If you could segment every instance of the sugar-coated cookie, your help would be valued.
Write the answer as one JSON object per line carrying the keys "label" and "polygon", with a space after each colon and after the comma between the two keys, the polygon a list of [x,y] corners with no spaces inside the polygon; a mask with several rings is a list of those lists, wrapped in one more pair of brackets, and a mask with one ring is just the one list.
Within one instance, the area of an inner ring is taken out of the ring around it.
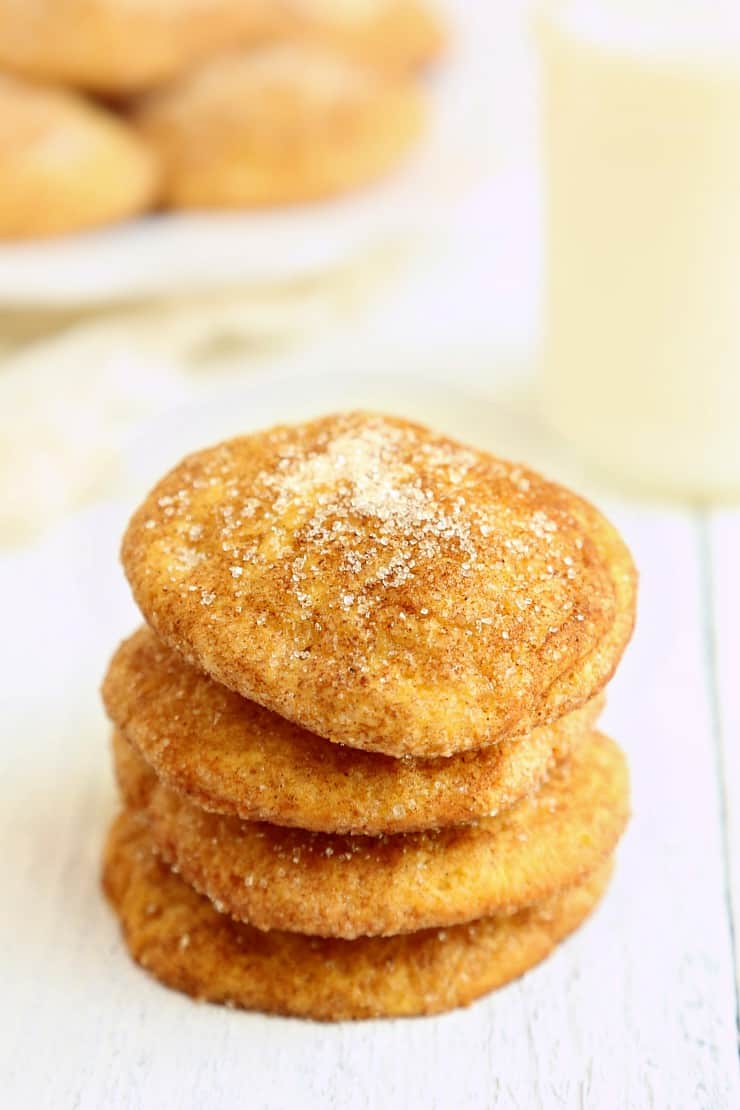
{"label": "sugar-coated cookie", "polygon": [[45,87],[0,73],[0,238],[10,239],[45,236],[78,231],[117,221],[144,211],[155,201],[160,171],[155,156],[121,119],[71,92]]}
{"label": "sugar-coated cookie", "polygon": [[377,834],[404,832],[463,823],[501,811],[539,786],[551,767],[591,730],[603,705],[603,696],[524,737],[508,739],[477,752],[425,760],[400,759],[329,743],[214,682],[156,639],[150,629],[144,627],[118,647],[103,684],[103,698],[111,719],[163,782],[202,808],[228,815],[325,832]]}
{"label": "sugar-coated cookie", "polygon": [[319,199],[364,185],[392,169],[418,137],[424,116],[420,92],[411,78],[389,76],[315,45],[296,43],[277,43],[220,56],[166,89],[147,98],[132,119],[164,163],[164,200],[175,208],[233,208],[271,206]]}
{"label": "sugar-coated cookie", "polygon": [[436,59],[443,47],[445,37],[441,22],[432,7],[417,0],[283,0],[279,5],[272,5],[273,33],[291,38],[307,39],[328,44],[344,54],[381,67],[398,70],[418,68]]}
{"label": "sugar-coated cookie", "polygon": [[549,723],[593,698],[611,677],[633,628],[636,583],[633,562],[617,531],[589,503],[527,469],[464,446],[403,419],[355,411],[237,438],[187,457],[157,484],[131,520],[122,545],[123,564],[139,607],[160,638],[221,683],[312,732],[339,743],[398,756],[434,757],[479,748]]}
{"label": "sugar-coated cookie", "polygon": [[629,817],[628,767],[615,743],[598,734],[578,745],[537,793],[523,799],[502,813],[475,825],[395,836],[336,836],[223,817],[201,810],[158,782],[148,766],[130,750],[121,759],[120,748],[127,745],[119,733],[114,742],[117,773],[125,803],[132,807],[141,801],[154,846],[182,877],[226,912],[261,929],[278,929],[351,939],[358,936],[389,935],[460,923],[532,905],[583,879],[612,853]]}
{"label": "sugar-coated cookie", "polygon": [[270,0],[0,0],[0,66],[35,79],[108,94],[132,94],[164,83],[211,54],[263,33],[262,29],[274,5]]}
{"label": "sugar-coated cookie", "polygon": [[217,912],[208,900],[198,895],[155,856],[143,823],[128,812],[119,817],[110,831],[104,866],[104,887],[119,919],[131,956],[160,982],[197,998],[253,1010],[325,1020],[338,1020],[430,1014],[462,1006],[517,977],[546,957],[596,907],[609,880],[611,860],[580,884],[538,906],[517,913],[450,928],[388,938],[367,938],[351,941],[312,938],[284,932],[263,933]]}

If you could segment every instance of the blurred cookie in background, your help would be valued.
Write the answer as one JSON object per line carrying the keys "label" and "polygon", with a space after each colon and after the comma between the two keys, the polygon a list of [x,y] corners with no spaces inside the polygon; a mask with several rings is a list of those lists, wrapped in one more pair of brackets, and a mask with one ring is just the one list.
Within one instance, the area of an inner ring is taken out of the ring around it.
{"label": "blurred cookie in background", "polygon": [[35,79],[63,84],[101,94],[118,96],[141,92],[165,84],[218,51],[275,38],[303,38],[331,44],[351,56],[394,69],[415,68],[433,59],[441,49],[443,34],[439,19],[418,0],[191,0],[32,0],[0,0],[0,66]]}
{"label": "blurred cookie in background", "polygon": [[272,5],[263,0],[71,0],[0,0],[0,65],[24,75],[103,94],[120,95],[143,91],[164,83],[211,54],[259,32]]}
{"label": "blurred cookie in background", "polygon": [[68,233],[109,223],[140,213],[151,206],[156,196],[159,174],[156,157],[122,120],[71,92],[28,83],[0,73],[0,238],[10,239]]}
{"label": "blurred cookie in background", "polygon": [[311,200],[338,194],[379,178],[397,164],[421,132],[425,114],[422,94],[411,77],[390,76],[312,44],[277,43],[217,58],[170,87],[145,99],[132,115],[133,122],[162,160],[164,203],[181,208],[231,208],[274,205]]}
{"label": "blurred cookie in background", "polygon": [[346,55],[368,63],[398,70],[416,69],[436,60],[444,47],[445,33],[441,21],[434,10],[417,0],[285,0],[270,7],[276,31],[288,37],[309,39],[330,45]]}

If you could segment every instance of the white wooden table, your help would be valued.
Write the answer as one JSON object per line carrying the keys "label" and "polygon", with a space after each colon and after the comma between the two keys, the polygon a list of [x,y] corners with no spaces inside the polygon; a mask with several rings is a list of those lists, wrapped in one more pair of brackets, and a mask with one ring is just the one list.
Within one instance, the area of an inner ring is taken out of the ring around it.
{"label": "white wooden table", "polygon": [[[611,689],[605,725],[627,750],[633,775],[634,817],[621,848],[614,886],[594,918],[541,968],[467,1010],[429,1019],[328,1026],[240,1013],[193,1002],[158,985],[130,963],[98,886],[98,863],[104,832],[115,805],[97,686],[114,641],[137,622],[116,561],[116,546],[130,503],[111,504],[71,520],[34,551],[1,556],[5,619],[0,786],[0,832],[4,854],[0,925],[0,1102],[10,1110],[160,1108],[407,1108],[553,1108],[730,1110],[740,1106],[737,1033],[738,985],[733,940],[740,932],[740,512],[650,506],[598,495],[601,503],[624,531],[642,574],[638,632]],[[462,406],[439,421],[457,431],[473,410]],[[289,407],[291,390],[277,388],[278,404]],[[399,408],[412,404],[399,385]]]}

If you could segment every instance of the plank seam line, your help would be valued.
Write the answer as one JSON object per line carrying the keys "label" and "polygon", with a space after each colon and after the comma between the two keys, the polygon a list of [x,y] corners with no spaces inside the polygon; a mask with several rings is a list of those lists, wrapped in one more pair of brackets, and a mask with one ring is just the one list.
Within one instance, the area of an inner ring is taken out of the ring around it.
{"label": "plank seam line", "polygon": [[[712,733],[714,742],[715,769],[723,853],[723,886],[729,929],[733,968],[738,967],[738,941],[731,888],[731,874],[732,850],[729,831],[729,806],[726,779],[727,766],[724,747],[725,741],[718,682],[717,647],[714,582],[712,556],[712,542],[710,536],[707,510],[697,508],[695,515],[698,536],[700,584],[700,594],[702,602],[702,620],[708,694]],[[736,1040],[740,1064],[740,985],[733,973],[734,980]]]}

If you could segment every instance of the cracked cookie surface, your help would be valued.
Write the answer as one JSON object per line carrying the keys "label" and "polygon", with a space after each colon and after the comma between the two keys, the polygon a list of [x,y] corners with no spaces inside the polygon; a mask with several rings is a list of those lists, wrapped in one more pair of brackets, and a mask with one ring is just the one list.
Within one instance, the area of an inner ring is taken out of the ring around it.
{"label": "cracked cookie surface", "polygon": [[156,857],[143,822],[130,812],[121,814],[111,828],[105,853],[103,885],[118,917],[132,958],[163,983],[199,999],[272,1013],[313,1018],[326,1021],[430,1014],[465,1005],[522,974],[545,958],[595,907],[609,882],[610,860],[581,884],[548,901],[514,915],[396,937],[348,941],[313,938],[282,932],[263,933],[219,913]]}
{"label": "cracked cookie surface", "polygon": [[461,923],[535,904],[584,879],[612,853],[630,815],[627,765],[617,745],[596,733],[576,747],[538,791],[497,816],[469,826],[382,837],[328,835],[208,814],[163,785],[119,735],[113,745],[120,790],[128,806],[140,805],[156,850],[182,877],[224,911],[263,930],[276,929],[343,938],[389,935]]}
{"label": "cracked cookie surface", "polygon": [[482,747],[549,723],[594,698],[611,676],[633,629],[636,581],[632,559],[615,529],[587,501],[527,470],[398,418],[355,411],[240,437],[187,457],[157,484],[130,522],[122,547],[123,563],[137,603],[159,637],[217,681],[316,734],[338,743],[397,756],[436,757]]}
{"label": "cracked cookie surface", "polygon": [[163,782],[203,809],[247,819],[331,833],[398,833],[465,823],[503,810],[540,785],[553,766],[590,732],[602,707],[603,696],[525,737],[505,740],[482,750],[434,760],[400,759],[332,744],[229,690],[185,662],[178,653],[159,642],[149,628],[142,628],[118,647],[103,683],[103,698],[111,719]]}

